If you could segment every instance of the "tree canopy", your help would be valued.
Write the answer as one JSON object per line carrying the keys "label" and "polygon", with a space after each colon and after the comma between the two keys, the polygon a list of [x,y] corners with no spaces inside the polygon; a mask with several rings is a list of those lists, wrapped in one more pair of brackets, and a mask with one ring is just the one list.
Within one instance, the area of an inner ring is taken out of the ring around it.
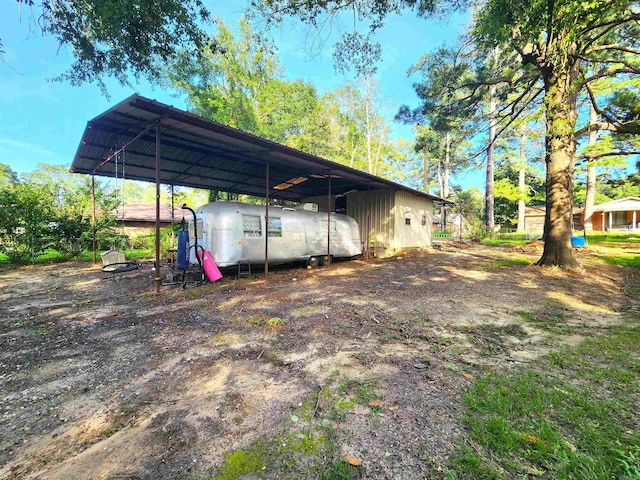
{"label": "tree canopy", "polygon": [[[449,76],[454,81],[449,92],[464,92],[462,96],[454,99],[464,109],[483,103],[487,97],[485,92],[497,85],[499,94],[510,100],[498,112],[498,121],[505,125],[522,114],[529,106],[539,101],[545,115],[546,209],[544,253],[537,264],[579,268],[571,247],[571,228],[573,189],[577,142],[582,136],[594,129],[610,131],[620,135],[640,133],[637,90],[632,86],[640,71],[639,52],[640,32],[638,2],[629,0],[611,0],[603,2],[587,2],[580,0],[489,0],[477,6],[468,36],[478,59],[498,51],[494,62],[475,61],[462,64],[462,74]],[[433,14],[438,8],[450,11],[462,7],[467,2],[402,0],[398,2],[379,0],[356,2],[348,0],[311,0],[302,4],[285,0],[254,1],[258,11],[275,22],[288,15],[296,17],[311,25],[317,24],[322,16],[334,16],[345,10],[352,10],[370,21],[370,32],[375,32],[389,15],[409,8],[421,15]],[[620,88],[620,93],[602,98],[596,98],[592,86],[604,78],[626,80],[628,87]],[[598,114],[598,121],[582,127],[578,126],[579,96],[585,94]],[[442,105],[432,106],[423,100],[425,109],[439,109]]]}
{"label": "tree canopy", "polygon": [[56,78],[77,85],[87,82],[97,82],[104,90],[103,76],[113,76],[123,84],[128,84],[130,75],[147,78],[152,81],[157,80],[164,64],[175,56],[179,50],[188,48],[192,55],[197,55],[208,39],[202,25],[209,20],[209,13],[201,0],[164,0],[160,2],[148,0],[17,0],[20,13],[16,12],[16,21],[23,17],[27,18],[27,28],[35,33],[52,36],[63,47],[70,47],[75,60],[71,67]]}

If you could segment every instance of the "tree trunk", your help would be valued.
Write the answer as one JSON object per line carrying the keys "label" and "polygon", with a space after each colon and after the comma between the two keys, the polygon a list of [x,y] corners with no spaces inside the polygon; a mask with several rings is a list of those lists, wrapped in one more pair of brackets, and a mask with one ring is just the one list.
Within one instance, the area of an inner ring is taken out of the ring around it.
{"label": "tree trunk", "polygon": [[422,188],[425,193],[427,193],[429,189],[429,159],[425,152],[423,159],[422,172]]}
{"label": "tree trunk", "polygon": [[[584,225],[585,233],[592,232],[593,230],[593,225],[592,220],[595,203],[595,194],[597,174],[596,169],[596,165],[589,159],[587,162],[587,175],[586,190],[584,214]],[[590,105],[590,115],[589,120],[591,125],[597,123],[598,117],[593,105]],[[599,133],[595,130],[589,133],[588,143],[590,146],[595,144]]]}
{"label": "tree trunk", "polygon": [[525,206],[526,191],[525,174],[526,152],[526,134],[523,129],[520,138],[520,151],[519,174],[518,219],[517,228],[517,232],[525,232],[525,212],[526,204]]}
{"label": "tree trunk", "polygon": [[373,173],[374,175],[378,175],[378,169],[382,144],[383,143],[379,142],[378,145],[374,159],[374,169]]}
{"label": "tree trunk", "polygon": [[494,147],[496,132],[495,118],[496,104],[495,98],[496,86],[492,84],[490,91],[489,129],[489,142],[487,152],[486,179],[485,202],[485,224],[490,235],[495,232],[494,203],[493,189],[494,185]]}
{"label": "tree trunk", "polygon": [[356,145],[355,136],[356,135],[352,136],[351,148],[350,163],[350,168],[354,168],[355,159],[356,151],[357,146]]}
{"label": "tree trunk", "polygon": [[444,198],[444,186],[443,181],[442,166],[444,162],[440,159],[437,164],[437,178],[438,184],[439,194],[441,198]]}
{"label": "tree trunk", "polygon": [[450,132],[447,131],[445,141],[446,142],[445,149],[445,158],[442,171],[442,198],[448,199],[449,195],[449,185],[450,163],[450,149],[451,143]]}
{"label": "tree trunk", "polygon": [[546,174],[546,206],[543,254],[536,264],[547,266],[555,265],[568,269],[582,269],[573,252],[571,244],[572,228],[573,187],[576,145],[574,133],[577,116],[577,95],[575,85],[579,68],[575,65],[559,72],[550,71],[545,76],[545,102],[546,124],[545,152]]}
{"label": "tree trunk", "polygon": [[370,120],[370,113],[368,99],[366,99],[365,104],[366,138],[367,155],[368,165],[368,173],[373,175],[373,162],[371,148],[371,144],[372,128]]}

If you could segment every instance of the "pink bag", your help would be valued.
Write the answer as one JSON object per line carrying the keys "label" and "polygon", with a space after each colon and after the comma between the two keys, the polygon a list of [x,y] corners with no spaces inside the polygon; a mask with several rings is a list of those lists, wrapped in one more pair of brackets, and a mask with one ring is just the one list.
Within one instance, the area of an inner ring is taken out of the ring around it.
{"label": "pink bag", "polygon": [[214,282],[222,278],[222,275],[219,270],[213,259],[212,255],[208,251],[204,250],[197,249],[197,253],[198,257],[202,261],[203,265],[204,272],[210,282]]}

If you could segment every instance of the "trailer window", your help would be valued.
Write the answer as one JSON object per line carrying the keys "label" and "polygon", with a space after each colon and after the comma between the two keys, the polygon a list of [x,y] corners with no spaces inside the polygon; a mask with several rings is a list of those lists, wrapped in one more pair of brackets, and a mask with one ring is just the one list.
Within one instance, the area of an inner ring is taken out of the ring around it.
{"label": "trailer window", "polygon": [[242,214],[244,237],[262,237],[261,220],[259,215],[252,215]]}
{"label": "trailer window", "polygon": [[282,223],[280,217],[268,217],[268,237],[282,237]]}
{"label": "trailer window", "polygon": [[422,216],[422,225],[425,226],[427,225],[427,217],[424,213]]}
{"label": "trailer window", "polygon": [[410,213],[406,213],[405,216],[405,225],[411,225],[411,215]]}
{"label": "trailer window", "polygon": [[[202,238],[203,236],[203,221],[201,220],[197,220],[197,238]],[[189,222],[189,234],[190,238],[195,238],[194,231],[194,226],[193,222]]]}

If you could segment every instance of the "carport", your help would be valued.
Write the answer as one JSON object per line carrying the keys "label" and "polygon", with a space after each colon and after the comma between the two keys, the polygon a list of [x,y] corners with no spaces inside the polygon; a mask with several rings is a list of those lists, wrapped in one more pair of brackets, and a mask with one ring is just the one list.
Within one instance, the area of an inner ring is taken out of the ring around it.
{"label": "carport", "polygon": [[[184,186],[265,197],[265,216],[268,220],[270,199],[298,201],[308,197],[325,195],[327,199],[328,237],[330,233],[331,197],[346,195],[352,192],[391,188],[420,194],[436,200],[440,199],[404,186],[319,157],[314,156],[138,95],[133,95],[88,122],[71,167],[71,172],[92,175],[92,185],[95,186],[95,176],[116,177],[112,162],[119,155],[126,153],[126,179],[156,183],[156,234],[155,255],[156,273],[154,281],[157,293],[160,287],[160,185]],[[268,274],[268,237],[265,235],[265,273]],[[94,262],[96,257],[95,228],[95,204],[94,200]],[[369,247],[367,235],[365,251],[368,258]],[[328,259],[331,253],[328,241]]]}

